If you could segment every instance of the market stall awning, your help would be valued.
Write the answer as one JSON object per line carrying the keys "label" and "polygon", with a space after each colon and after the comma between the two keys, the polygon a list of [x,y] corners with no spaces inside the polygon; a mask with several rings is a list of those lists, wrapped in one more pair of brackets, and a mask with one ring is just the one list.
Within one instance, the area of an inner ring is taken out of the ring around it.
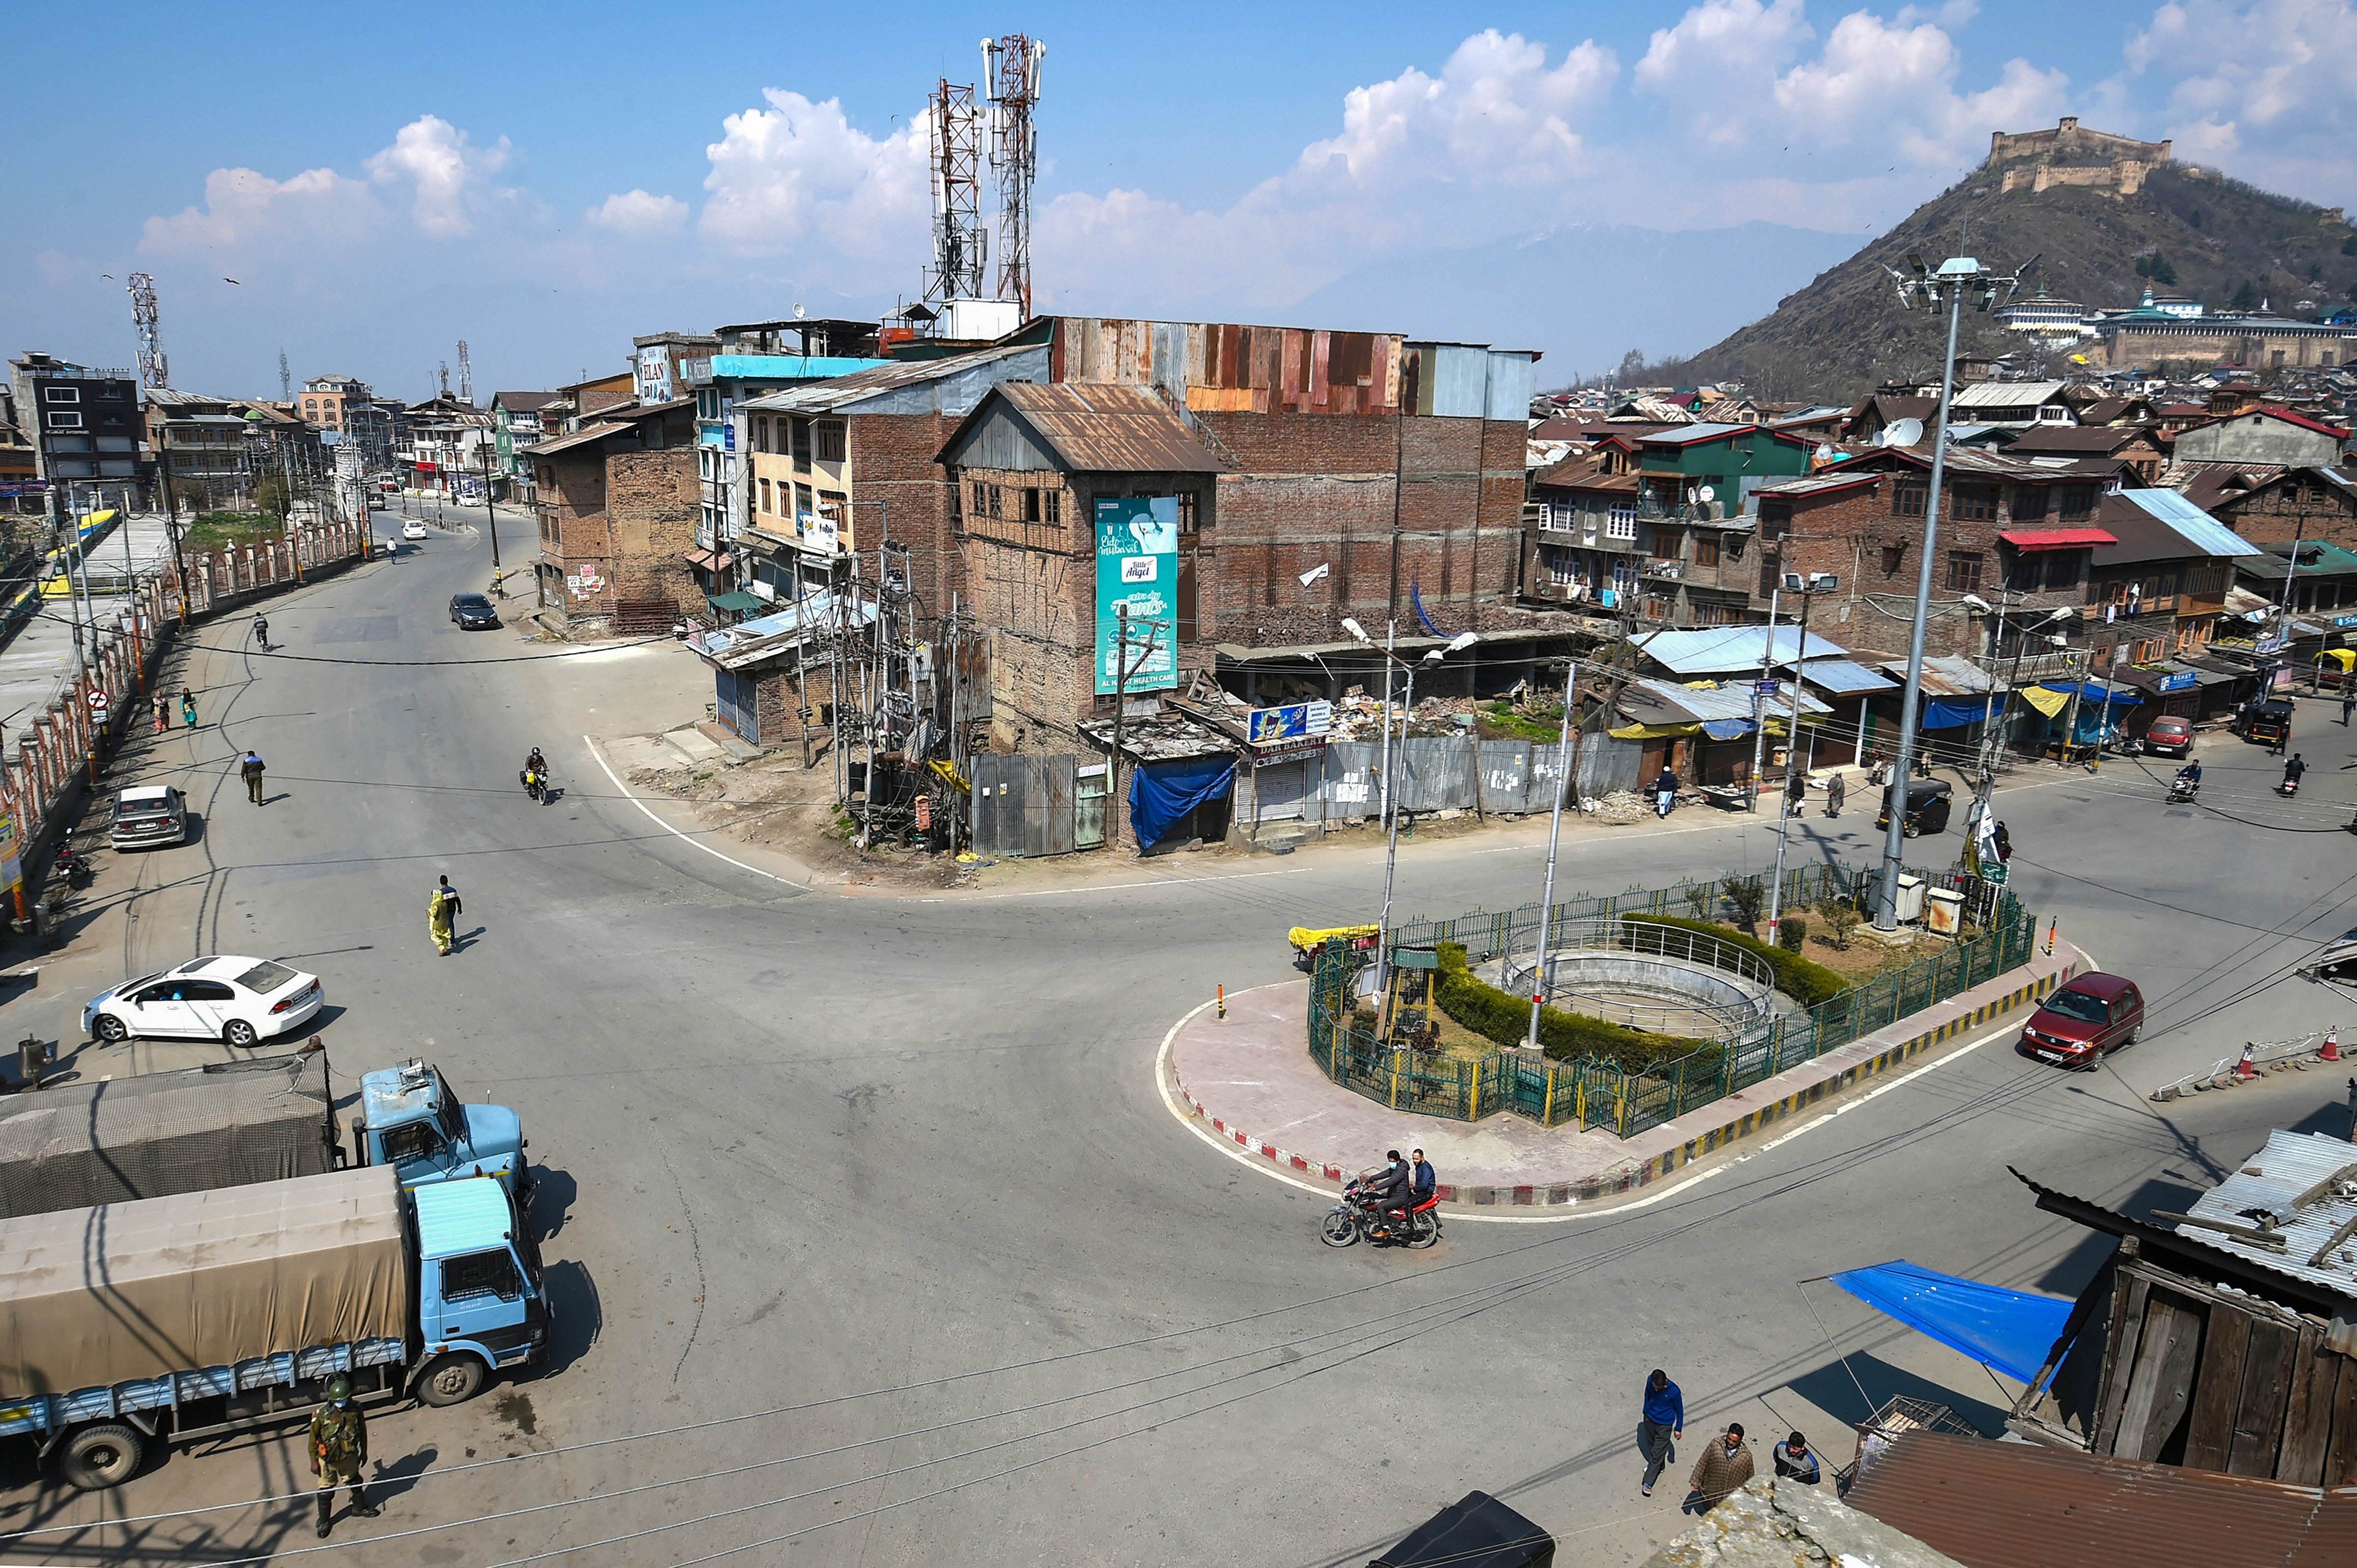
{"label": "market stall awning", "polygon": [[1901,1260],[1829,1275],[1832,1282],[1858,1300],[1991,1369],[2027,1384],[2037,1378],[2073,1308],[2070,1300],[1999,1287],[1938,1273]]}
{"label": "market stall awning", "polygon": [[715,572],[726,569],[730,564],[729,555],[716,550],[696,549],[685,553],[682,558],[693,566],[709,572]]}
{"label": "market stall awning", "polygon": [[707,601],[710,607],[716,612],[744,614],[749,613],[765,608],[763,601],[748,592],[734,591],[725,594],[708,596]]}
{"label": "market stall awning", "polygon": [[2067,706],[2069,700],[2067,693],[2040,686],[2034,686],[2023,690],[2020,694],[2024,701],[2039,713],[2049,718],[2058,717]]}
{"label": "market stall awning", "polygon": [[1702,733],[1710,739],[1721,741],[1739,739],[1753,733],[1755,726],[1749,719],[1715,719],[1701,725]]}
{"label": "market stall awning", "polygon": [[2115,535],[2098,528],[2009,530],[1999,532],[2000,540],[2018,551],[2029,552],[2090,548],[2118,543]]}

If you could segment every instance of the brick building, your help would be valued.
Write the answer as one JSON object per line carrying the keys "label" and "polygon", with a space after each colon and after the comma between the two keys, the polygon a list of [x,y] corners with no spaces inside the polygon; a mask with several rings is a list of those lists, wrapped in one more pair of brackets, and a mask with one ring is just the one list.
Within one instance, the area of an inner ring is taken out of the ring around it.
{"label": "brick building", "polygon": [[[1201,585],[1221,580],[1219,477],[1227,468],[1164,400],[1136,386],[1008,383],[996,387],[959,427],[939,454],[962,503],[964,597],[988,638],[993,744],[1004,750],[1069,750],[1082,722],[1112,714],[1120,693],[1168,692],[1214,659]],[[1129,606],[1130,649],[1120,650],[1122,621],[1106,626],[1101,606]]]}
{"label": "brick building", "polygon": [[2168,459],[2163,446],[2152,428],[2135,425],[2095,424],[2074,426],[2039,425],[2026,431],[2002,449],[2015,456],[2109,459],[2122,462],[2147,485],[2158,482]]}
{"label": "brick building", "polygon": [[[1950,450],[1934,566],[1932,618],[1926,635],[1926,653],[1980,653],[1992,644],[1994,618],[1962,604],[1968,593],[1994,605],[2004,591],[2017,609],[2083,606],[2092,551],[2111,540],[2094,520],[2104,492],[2122,474],[2122,464],[2106,458],[2057,464],[1975,450]],[[1853,648],[1902,657],[1908,650],[1929,486],[1930,455],[1894,446],[1759,490],[1760,542],[1754,607],[1764,610],[1773,573],[1834,573],[1842,584],[1838,607],[1818,606],[1818,616],[1833,615],[1827,631]]]}
{"label": "brick building", "polygon": [[653,625],[703,610],[703,594],[687,558],[694,547],[699,500],[694,440],[694,400],[683,398],[662,403],[608,408],[576,431],[522,449],[533,467],[541,553],[533,564],[540,608],[567,618],[604,618]]}
{"label": "brick building", "polygon": [[2204,496],[2195,496],[2213,513],[2249,539],[2290,541],[2299,539],[2329,542],[2348,549],[2357,549],[2357,465],[2330,467],[2304,466],[2269,472],[2221,474]]}

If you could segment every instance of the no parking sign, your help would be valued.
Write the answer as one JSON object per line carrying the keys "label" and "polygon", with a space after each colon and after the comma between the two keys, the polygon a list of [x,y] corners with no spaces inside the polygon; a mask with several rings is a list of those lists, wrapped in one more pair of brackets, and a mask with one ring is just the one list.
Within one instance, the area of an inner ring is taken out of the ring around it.
{"label": "no parking sign", "polygon": [[88,695],[87,700],[93,718],[102,721],[106,716],[110,703],[109,695],[102,690],[92,690]]}

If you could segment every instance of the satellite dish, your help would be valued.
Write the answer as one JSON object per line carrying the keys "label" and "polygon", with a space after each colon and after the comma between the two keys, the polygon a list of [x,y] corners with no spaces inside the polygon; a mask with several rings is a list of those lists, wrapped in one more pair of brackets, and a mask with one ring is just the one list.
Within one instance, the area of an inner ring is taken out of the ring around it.
{"label": "satellite dish", "polygon": [[1923,422],[1918,418],[1910,417],[1898,420],[1884,427],[1878,436],[1878,445],[1884,446],[1911,446],[1921,441],[1924,434]]}
{"label": "satellite dish", "polygon": [[1714,486],[1705,485],[1698,488],[1696,494],[1698,499],[1706,503],[1715,500],[1716,497]]}

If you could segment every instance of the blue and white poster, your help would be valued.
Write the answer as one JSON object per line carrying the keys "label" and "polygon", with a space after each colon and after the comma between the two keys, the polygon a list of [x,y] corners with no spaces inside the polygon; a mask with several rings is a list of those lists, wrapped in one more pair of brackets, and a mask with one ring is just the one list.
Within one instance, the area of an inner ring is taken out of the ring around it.
{"label": "blue and white poster", "polygon": [[[1172,497],[1100,499],[1095,504],[1097,576],[1094,690],[1098,695],[1171,689],[1178,683],[1176,635],[1178,500]],[[1120,650],[1121,608],[1128,609],[1129,647]]]}

